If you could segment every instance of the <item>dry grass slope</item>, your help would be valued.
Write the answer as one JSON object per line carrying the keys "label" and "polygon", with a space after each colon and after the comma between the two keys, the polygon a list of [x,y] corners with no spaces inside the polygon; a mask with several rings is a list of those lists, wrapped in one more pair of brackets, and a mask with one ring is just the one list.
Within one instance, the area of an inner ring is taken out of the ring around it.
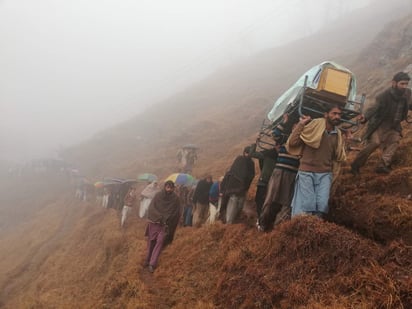
{"label": "dry grass slope", "polygon": [[[218,223],[213,226],[199,228],[178,228],[175,241],[162,252],[159,268],[152,275],[140,265],[145,252],[144,223],[134,212],[125,230],[119,229],[119,216],[117,211],[104,209],[93,203],[74,201],[67,181],[49,175],[43,177],[48,183],[39,182],[37,178],[8,179],[7,185],[0,188],[3,213],[20,219],[5,226],[0,237],[0,307],[5,308],[314,308],[361,309],[384,308],[391,309],[412,308],[412,201],[410,197],[412,190],[411,168],[412,126],[404,125],[404,136],[397,155],[392,175],[378,176],[372,171],[378,155],[373,155],[359,177],[348,174],[348,165],[344,168],[331,203],[330,216],[326,222],[312,217],[300,217],[281,225],[270,233],[261,234],[251,227],[253,208],[245,215],[243,223],[229,226]],[[122,173],[127,178],[147,167],[163,176],[174,168],[173,158],[167,154],[175,153],[177,145],[195,138],[202,146],[202,158],[196,171],[199,176],[207,171],[219,176],[245,143],[252,141],[258,121],[266,107],[255,97],[257,105],[251,106],[238,85],[231,87],[221,82],[221,94],[229,91],[225,98],[230,104],[215,103],[223,108],[218,111],[211,108],[204,118],[200,116],[203,107],[191,106],[191,100],[184,101],[183,110],[197,115],[189,125],[190,130],[170,130],[182,120],[172,118],[166,125],[141,119],[139,131],[130,122],[103,135],[123,151],[110,151],[113,147],[97,139],[79,151],[70,149],[68,157],[76,158],[97,177],[106,165],[105,173]],[[361,74],[361,91],[368,93],[370,102],[378,90],[387,87],[391,75],[412,62],[411,41],[412,18],[406,18],[384,30],[350,67]],[[191,89],[201,102],[206,102],[211,89],[199,87]],[[133,137],[150,125],[153,130],[143,136],[145,148]],[[159,115],[155,108],[146,115]],[[235,109],[237,114],[224,123]],[[123,147],[127,141],[131,148]],[[183,94],[174,99],[184,99]],[[155,151],[161,145],[162,152]],[[378,43],[381,49],[373,48]]]}

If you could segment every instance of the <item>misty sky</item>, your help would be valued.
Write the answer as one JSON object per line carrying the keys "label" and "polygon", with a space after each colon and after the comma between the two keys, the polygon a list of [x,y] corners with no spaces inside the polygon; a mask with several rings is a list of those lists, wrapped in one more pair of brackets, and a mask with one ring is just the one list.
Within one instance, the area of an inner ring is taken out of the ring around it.
{"label": "misty sky", "polygon": [[312,33],[344,12],[366,5],[369,0],[207,0],[0,0],[0,102],[2,119],[0,123],[0,159],[28,160],[33,157],[54,155],[59,146],[68,146],[87,138],[102,129],[128,119],[146,106],[166,97],[215,71],[220,66],[242,59],[267,48],[273,47]]}

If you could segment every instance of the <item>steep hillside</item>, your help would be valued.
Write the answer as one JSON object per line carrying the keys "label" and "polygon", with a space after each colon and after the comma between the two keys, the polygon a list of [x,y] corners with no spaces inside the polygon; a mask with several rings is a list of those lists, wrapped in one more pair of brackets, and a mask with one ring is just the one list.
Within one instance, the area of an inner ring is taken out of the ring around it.
{"label": "steep hillside", "polygon": [[[133,118],[128,122],[101,133],[93,139],[66,151],[63,157],[79,166],[87,175],[94,176],[115,175],[134,178],[138,173],[152,171],[163,177],[176,169],[175,154],[180,146],[187,143],[195,143],[200,146],[199,161],[194,172],[195,176],[201,176],[206,170],[214,175],[219,175],[225,170],[228,161],[238,154],[245,144],[253,141],[274,100],[293,83],[302,73],[312,66],[325,60],[337,60],[352,69],[356,74],[360,72],[352,63],[358,53],[366,47],[387,22],[411,11],[410,4],[406,1],[395,1],[389,5],[377,1],[372,7],[366,8],[330,25],[327,29],[316,35],[273,50],[266,51],[242,63],[234,64],[217,72],[203,81],[153,106],[142,114]],[[373,89],[360,87],[362,91],[373,96]],[[386,62],[392,63],[395,55],[389,52]],[[365,48],[365,53],[379,53],[380,49],[374,48],[372,52]]]}
{"label": "steep hillside", "polygon": [[[314,308],[365,308],[412,309],[412,155],[412,126],[404,123],[404,134],[391,175],[378,176],[372,171],[378,155],[373,155],[360,176],[353,177],[345,165],[332,200],[329,218],[325,221],[310,217],[301,217],[282,224],[270,233],[258,233],[253,224],[253,203],[249,203],[241,223],[229,226],[221,224],[197,229],[178,227],[174,243],[162,252],[159,268],[152,274],[142,267],[146,244],[144,236],[145,221],[138,219],[136,209],[124,230],[119,228],[119,215],[114,209],[104,209],[93,203],[74,200],[73,188],[65,177],[59,174],[27,175],[21,178],[4,179],[0,188],[2,214],[19,219],[4,225],[0,239],[0,308]],[[289,85],[303,69],[296,64],[290,76],[284,73],[285,66],[265,66],[269,63],[262,61],[261,65],[243,64],[241,78],[233,79],[234,71],[213,77],[213,82],[198,85],[162,104],[130,122],[102,134],[81,147],[71,149],[65,154],[91,176],[99,176],[110,173],[128,177],[147,169],[163,175],[173,170],[177,145],[196,141],[201,147],[201,157],[195,171],[197,176],[207,171],[219,175],[243,146],[253,140],[263,114],[270,106],[276,91],[270,84]],[[361,91],[367,93],[370,102],[378,91],[388,86],[393,73],[411,64],[412,15],[387,26],[354,58],[355,50],[347,57],[347,64],[359,77]],[[319,54],[301,61],[303,66],[329,58],[328,50],[318,49]],[[248,87],[261,69],[259,88]],[[294,43],[301,48],[310,41]],[[357,152],[353,151],[349,153],[349,163]],[[271,63],[285,63],[273,57]]]}

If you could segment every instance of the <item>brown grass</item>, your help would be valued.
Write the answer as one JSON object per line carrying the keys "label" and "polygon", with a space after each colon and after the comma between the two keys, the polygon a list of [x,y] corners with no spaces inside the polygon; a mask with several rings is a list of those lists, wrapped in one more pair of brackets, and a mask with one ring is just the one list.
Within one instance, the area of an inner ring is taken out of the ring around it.
{"label": "brown grass", "polygon": [[[139,219],[135,210],[124,230],[119,228],[119,214],[111,209],[103,209],[92,202],[81,202],[73,199],[72,189],[64,178],[48,175],[7,180],[0,188],[2,228],[0,238],[0,307],[5,308],[285,308],[387,309],[412,308],[412,204],[411,195],[412,133],[410,125],[405,125],[404,137],[395,159],[394,172],[386,176],[376,175],[373,170],[378,160],[378,152],[372,156],[359,177],[353,177],[345,166],[332,199],[330,214],[326,221],[312,217],[302,216],[282,224],[268,234],[258,233],[254,227],[253,188],[249,191],[249,200],[240,224],[230,225],[217,224],[197,229],[179,227],[174,242],[163,251],[158,268],[153,275],[141,266],[146,248],[144,235],[145,221]],[[68,150],[66,156],[80,163],[93,179],[106,175],[134,177],[140,172],[154,172],[163,178],[176,169],[174,156],[181,143],[197,141],[200,145],[199,160],[194,172],[197,177],[209,173],[219,177],[245,145],[253,141],[263,114],[275,93],[272,80],[288,84],[311,59],[297,58],[301,67],[291,68],[292,74],[281,79],[276,74],[287,70],[272,70],[259,80],[259,88],[250,87],[251,72],[264,70],[264,62],[243,67],[239,82],[224,76],[217,77],[207,86],[200,84],[173,98],[168,102],[181,102],[180,117],[172,117],[164,124],[157,116],[159,111],[172,116],[176,104],[166,104],[148,111],[145,117],[103,133],[102,138],[91,141],[86,145]],[[411,18],[387,28],[353,64],[354,70],[361,73],[361,91],[367,92],[370,101],[379,89],[384,89],[393,72],[412,62],[410,47]],[[209,93],[214,93],[219,100],[212,101]],[[305,50],[308,55],[325,56]],[[356,153],[350,152],[349,163]],[[181,127],[182,118],[188,126]],[[210,106],[206,114],[203,106]]]}

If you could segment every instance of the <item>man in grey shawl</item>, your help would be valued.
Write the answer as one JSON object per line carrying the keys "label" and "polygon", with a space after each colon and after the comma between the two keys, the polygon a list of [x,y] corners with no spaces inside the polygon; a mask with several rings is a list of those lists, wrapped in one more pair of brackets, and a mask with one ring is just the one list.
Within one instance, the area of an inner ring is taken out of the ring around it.
{"label": "man in grey shawl", "polygon": [[157,265],[160,254],[165,245],[170,244],[173,240],[175,231],[180,217],[180,199],[174,191],[175,187],[173,181],[165,181],[164,189],[157,193],[152,200],[149,206],[148,213],[148,223],[145,234],[148,238],[147,247],[147,253],[145,261],[145,266],[148,266],[149,271],[153,272]]}

